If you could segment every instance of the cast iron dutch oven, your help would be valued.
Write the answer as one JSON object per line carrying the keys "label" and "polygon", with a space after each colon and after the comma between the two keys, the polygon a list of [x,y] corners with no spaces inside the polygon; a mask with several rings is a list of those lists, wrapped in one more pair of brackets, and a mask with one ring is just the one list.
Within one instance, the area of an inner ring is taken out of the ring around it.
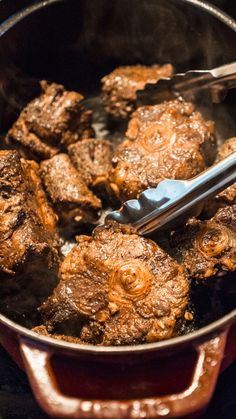
{"label": "cast iron dutch oven", "polygon": [[[69,87],[90,94],[99,90],[99,79],[117,65],[138,63],[169,62],[175,65],[177,71],[192,68],[208,68],[235,60],[236,23],[217,9],[206,3],[196,0],[162,0],[76,1],[70,0],[64,1],[46,0],[27,7],[4,21],[0,27],[0,130],[6,130],[21,108],[31,98],[33,81],[43,78],[64,83]],[[37,401],[46,413],[56,418],[155,418],[198,417],[210,401],[220,371],[236,359],[236,309],[218,320],[194,332],[167,341],[134,346],[114,347],[98,347],[62,342],[38,335],[0,315],[0,342],[16,362],[27,374]],[[234,109],[231,99],[212,109],[214,119],[218,122],[217,131],[226,138],[235,134]],[[0,6],[2,13],[6,13],[4,0]]]}

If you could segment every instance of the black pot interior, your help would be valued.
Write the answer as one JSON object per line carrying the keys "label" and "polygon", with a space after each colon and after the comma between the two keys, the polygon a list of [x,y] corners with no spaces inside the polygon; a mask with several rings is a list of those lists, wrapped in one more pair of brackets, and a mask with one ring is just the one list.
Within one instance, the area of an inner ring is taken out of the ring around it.
{"label": "black pot interior", "polygon": [[[171,62],[178,72],[196,68],[200,69],[211,68],[235,60],[236,52],[236,33],[213,16],[184,2],[175,0],[121,0],[114,2],[107,0],[71,0],[55,4],[29,16],[3,35],[0,40],[0,134],[4,134],[27,102],[36,95],[39,88],[38,81],[42,79],[62,83],[69,89],[75,89],[88,96],[98,96],[101,77],[119,65],[142,63],[146,64]],[[199,286],[193,286],[191,304],[196,313],[196,321],[188,327],[184,326],[183,333],[209,323],[234,309],[236,305],[233,274],[221,280],[215,279]],[[216,126],[219,139],[223,140],[236,134],[235,106],[236,91],[231,91],[224,102],[218,106],[204,101],[204,112],[216,121]]]}

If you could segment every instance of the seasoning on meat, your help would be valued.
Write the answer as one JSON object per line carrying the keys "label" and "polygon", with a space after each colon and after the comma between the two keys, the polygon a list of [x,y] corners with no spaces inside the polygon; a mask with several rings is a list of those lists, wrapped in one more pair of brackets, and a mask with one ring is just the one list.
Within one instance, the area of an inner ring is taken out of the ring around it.
{"label": "seasoning on meat", "polygon": [[112,146],[110,142],[106,140],[100,139],[96,139],[92,138],[80,141],[73,144],[68,147],[68,152],[72,162],[76,168],[81,174],[87,186],[92,189],[100,195],[105,195],[106,187],[108,180],[108,174],[111,167],[112,151]]}
{"label": "seasoning on meat", "polygon": [[83,96],[76,92],[70,91],[66,91],[63,86],[55,83],[49,84],[45,81],[41,81],[41,85],[42,91],[41,95],[28,104],[7,134],[6,142],[14,148],[18,147],[23,157],[31,158],[38,160],[49,158],[53,156],[62,150],[65,150],[68,145],[74,143],[82,138],[86,138],[94,134],[91,124],[91,120],[92,112],[89,110],[85,110],[81,103]]}
{"label": "seasoning on meat", "polygon": [[[228,205],[232,205],[236,203],[236,183],[227,188],[219,194],[211,199],[205,203],[203,212],[202,216],[208,219],[214,216],[218,209],[224,207]],[[225,141],[222,146],[218,150],[216,158],[216,162],[218,162],[226,157],[232,153],[236,151],[236,136]]]}
{"label": "seasoning on meat", "polygon": [[26,159],[21,159],[21,165],[24,171],[24,173],[27,178],[31,188],[33,194],[35,199],[34,204],[35,202],[35,210],[37,214],[48,233],[50,233],[53,240],[58,244],[58,235],[57,228],[58,218],[54,211],[52,207],[49,203],[46,196],[41,179],[39,175],[39,164],[34,161],[24,160]]}
{"label": "seasoning on meat", "polygon": [[107,76],[103,77],[102,82],[102,100],[106,111],[114,117],[123,119],[128,117],[137,107],[137,91],[144,89],[145,85],[149,83],[154,83],[163,78],[173,76],[173,67],[169,63],[161,66],[157,65],[149,66],[139,65],[120,67],[117,68]]}
{"label": "seasoning on meat", "polygon": [[47,192],[54,206],[55,210],[59,216],[62,224],[74,224],[94,222],[97,217],[97,213],[101,206],[101,202],[87,187],[81,175],[72,164],[68,155],[62,153],[40,163],[40,173]]}
{"label": "seasoning on meat", "polygon": [[49,294],[57,283],[58,261],[57,251],[54,247],[55,219],[43,195],[34,165],[30,168],[32,162],[21,162],[19,153],[15,151],[0,151],[0,269],[1,311],[8,313],[26,313],[30,310],[37,307]]}
{"label": "seasoning on meat", "polygon": [[194,219],[182,229],[174,233],[172,237],[172,246],[177,259],[182,264],[186,267],[189,273],[193,278],[204,279],[215,275],[221,271],[234,271],[236,268],[236,205],[220,208],[212,219],[205,221],[201,221]]}
{"label": "seasoning on meat", "polygon": [[114,222],[108,225],[95,229],[92,237],[84,236],[78,236],[78,243],[68,255],[62,264],[60,282],[53,294],[40,308],[44,323],[49,333],[73,335],[86,342],[108,345],[117,345],[156,341],[170,338],[176,331],[177,319],[183,318],[188,299],[189,287],[183,268],[152,241],[134,234],[128,226],[120,226]]}
{"label": "seasoning on meat", "polygon": [[61,341],[61,340],[72,343],[77,343],[81,344],[85,343],[83,342],[78,338],[72,336],[64,335],[50,334],[47,330],[47,328],[43,325],[39,325],[41,326],[37,326],[32,329],[35,332],[41,335],[55,339]]}
{"label": "seasoning on meat", "polygon": [[214,161],[216,150],[216,143],[214,135],[214,123],[211,121],[205,121],[200,113],[194,110],[194,105],[181,100],[174,100],[160,105],[140,107],[133,115],[128,127],[127,134],[127,138],[118,148],[112,160],[113,168],[110,173],[110,186],[114,193],[123,201],[137,197],[142,191],[150,187],[156,187],[160,181],[166,178],[173,179],[188,179],[193,177],[203,170]]}
{"label": "seasoning on meat", "polygon": [[[236,136],[225,141],[221,147],[219,149],[217,157],[217,161],[223,160],[225,158],[231,154],[231,153],[236,152]],[[233,185],[229,187],[219,194],[219,198],[217,199],[220,199],[226,203],[228,204],[232,204],[236,203],[236,184],[233,184]]]}

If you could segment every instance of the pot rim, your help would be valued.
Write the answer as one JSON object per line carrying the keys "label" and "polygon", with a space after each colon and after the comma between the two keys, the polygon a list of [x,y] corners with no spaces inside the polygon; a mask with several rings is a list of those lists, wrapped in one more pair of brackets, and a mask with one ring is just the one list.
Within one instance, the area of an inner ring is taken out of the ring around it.
{"label": "pot rim", "polygon": [[69,350],[86,354],[109,355],[115,354],[120,355],[130,354],[130,352],[141,353],[156,351],[161,351],[174,348],[182,345],[191,343],[196,340],[207,337],[207,336],[216,334],[220,330],[226,328],[236,321],[236,308],[234,310],[217,320],[193,332],[188,333],[188,334],[157,342],[132,345],[116,346],[97,346],[90,344],[82,344],[69,342],[61,340],[57,340],[52,337],[41,335],[18,324],[1,314],[0,315],[0,324],[2,324],[22,337],[29,338],[39,344],[48,345],[53,348]]}
{"label": "pot rim", "polygon": [[[2,22],[0,22],[0,37],[10,30],[12,28],[19,22],[26,18],[28,16],[42,9],[54,4],[63,2],[65,0],[42,0],[25,7],[14,13],[10,17],[6,19]],[[216,6],[205,0],[173,0],[178,2],[188,4],[196,8],[200,9],[213,16],[227,26],[236,33],[236,20]]]}

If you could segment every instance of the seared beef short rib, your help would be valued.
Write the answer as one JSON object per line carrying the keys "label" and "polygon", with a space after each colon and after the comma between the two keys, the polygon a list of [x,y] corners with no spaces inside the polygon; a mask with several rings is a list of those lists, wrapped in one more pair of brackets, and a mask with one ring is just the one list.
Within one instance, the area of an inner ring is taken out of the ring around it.
{"label": "seared beef short rib", "polygon": [[172,245],[175,254],[180,263],[184,265],[192,278],[201,279],[205,279],[223,271],[234,271],[236,268],[236,205],[228,206],[218,210],[214,217],[206,221],[202,221],[194,219],[189,222],[186,226],[179,231],[175,232],[172,237]]}
{"label": "seared beef short rib", "polygon": [[60,219],[63,225],[77,225],[81,223],[87,223],[96,221],[98,211],[101,207],[101,202],[88,188],[82,176],[73,165],[68,155],[63,153],[60,153],[48,160],[41,162],[40,169],[40,173],[48,195],[49,196]]}
{"label": "seared beef short rib", "polygon": [[132,116],[126,133],[127,139],[119,146],[114,155],[112,160],[113,168],[110,173],[110,186],[113,191],[122,202],[129,199],[135,198],[144,190],[150,187],[156,187],[160,181],[166,178],[171,179],[188,179],[194,177],[213,163],[216,152],[216,143],[214,135],[214,123],[210,121],[205,121],[200,113],[194,110],[194,105],[180,100],[174,100],[160,105],[140,107]]}
{"label": "seared beef short rib", "polygon": [[84,139],[73,144],[68,147],[68,152],[72,162],[76,168],[81,174],[87,186],[103,197],[105,196],[107,187],[108,179],[108,174],[111,168],[112,150],[112,146],[110,142],[106,140],[100,139],[96,139],[92,138],[90,139]]}
{"label": "seared beef short rib", "polygon": [[[220,208],[222,208],[228,205],[232,205],[236,203],[236,184],[233,184],[220,193],[220,194],[213,198],[205,204],[204,214],[207,218],[211,218],[216,212]],[[236,151],[236,136],[225,141],[221,146],[218,151],[216,159],[217,162],[223,159],[232,153]]]}
{"label": "seared beef short rib", "polygon": [[157,64],[152,66],[137,65],[121,67],[117,68],[102,79],[102,99],[106,112],[116,119],[123,119],[128,117],[137,107],[137,91],[143,89],[149,83],[155,83],[162,78],[173,76],[173,67],[169,63],[161,66]]}

